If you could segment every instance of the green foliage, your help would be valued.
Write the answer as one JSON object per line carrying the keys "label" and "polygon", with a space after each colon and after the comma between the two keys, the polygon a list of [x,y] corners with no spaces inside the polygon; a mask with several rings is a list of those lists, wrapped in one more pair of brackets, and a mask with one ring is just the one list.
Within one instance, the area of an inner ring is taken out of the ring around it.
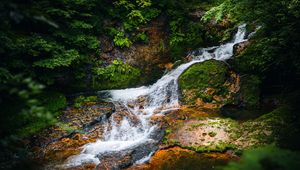
{"label": "green foliage", "polygon": [[40,97],[39,97],[45,108],[49,110],[50,111],[55,112],[65,108],[67,105],[67,101],[66,97],[62,94],[57,92],[48,92],[40,95]]}
{"label": "green foliage", "polygon": [[136,36],[136,41],[140,41],[145,43],[149,42],[149,38],[148,37],[145,33],[141,32],[143,33],[138,33]]}
{"label": "green foliage", "polygon": [[8,80],[12,79],[12,77],[13,77],[7,69],[3,68],[0,67],[0,83],[7,83]]}
{"label": "green foliage", "polygon": [[172,130],[170,129],[166,129],[165,131],[166,135],[172,133]]}
{"label": "green foliage", "polygon": [[[43,127],[45,127],[54,122],[54,120],[50,110],[47,109],[39,99],[39,95],[44,87],[44,86],[34,81],[30,78],[25,78],[20,75],[14,77],[8,81],[0,86],[1,98],[0,105],[2,109],[1,119],[1,123],[2,135],[17,134],[21,136],[26,136],[31,134],[39,130]],[[39,126],[35,126],[38,122]]]}
{"label": "green foliage", "polygon": [[146,21],[146,20],[143,16],[141,12],[142,11],[136,10],[132,10],[127,16],[130,21],[132,21],[131,23],[134,25],[144,24]]}
{"label": "green foliage", "polygon": [[170,22],[170,29],[171,31],[169,39],[169,43],[171,51],[172,57],[174,60],[178,60],[185,56],[185,52],[186,53],[188,48],[193,48],[201,46],[203,43],[203,37],[204,33],[203,26],[201,23],[196,23],[192,21],[187,20],[184,18],[180,18]]}
{"label": "green foliage", "polygon": [[283,169],[281,170],[299,169],[300,167],[300,158],[299,153],[283,149],[280,149],[274,146],[265,146],[267,147],[258,148],[246,151],[243,154],[240,161],[236,162],[232,162],[227,165],[227,166],[222,169],[227,170],[250,170],[254,169],[258,170],[273,169]]}
{"label": "green foliage", "polygon": [[175,1],[167,0],[162,3],[169,18],[168,22],[170,31],[169,40],[169,45],[170,51],[173,61],[179,60],[186,56],[189,51],[196,48],[218,44],[222,42],[226,41],[231,38],[232,29],[231,31],[231,25],[227,25],[223,26],[215,24],[208,24],[202,20],[196,15],[194,13],[204,12],[208,10],[214,6],[214,4],[219,4],[214,1],[199,1],[181,0]]}
{"label": "green foliage", "polygon": [[[66,99],[63,95],[58,93],[56,89],[67,88],[74,83],[76,77],[82,80],[85,76],[75,76],[74,73],[82,75],[86,70],[82,69],[92,60],[93,56],[99,54],[100,48],[98,37],[102,29],[102,21],[103,14],[107,9],[99,4],[108,4],[102,0],[50,1],[46,0],[36,1],[37,0],[22,2],[15,0],[10,1],[5,0],[0,2],[0,18],[3,22],[0,23],[0,53],[1,57],[0,68],[0,104],[2,108],[1,115],[1,138],[18,134],[19,137],[30,135],[56,122],[55,118],[66,105]],[[46,87],[40,84],[48,85]]]}
{"label": "green foliage", "polygon": [[81,108],[83,104],[89,102],[93,102],[97,101],[97,96],[88,96],[86,97],[81,95],[81,96],[76,97],[74,100],[74,107],[79,108]]}
{"label": "green foliage", "polygon": [[207,134],[211,137],[214,137],[218,134],[215,132],[210,132]]}
{"label": "green foliage", "polygon": [[125,0],[116,0],[114,3],[117,8],[116,10],[120,10],[121,15],[119,16],[123,23],[124,28],[129,31],[132,31],[138,27],[148,22],[152,19],[156,17],[160,14],[160,10],[156,8],[152,7],[152,5],[153,5],[151,0],[137,0],[133,1]]}
{"label": "green foliage", "polygon": [[133,1],[125,0],[117,0],[113,3],[114,5],[114,14],[112,14],[117,20],[121,21],[122,25],[120,26],[119,24],[113,26],[115,31],[114,32],[114,33],[110,35],[113,36],[115,44],[120,47],[128,47],[132,45],[132,42],[137,41],[147,42],[147,38],[144,35],[144,34],[138,31],[140,26],[142,26],[146,24],[150,21],[158,16],[161,12],[159,8],[155,7],[151,0],[137,0]]}
{"label": "green foliage", "polygon": [[[109,66],[102,67],[109,62],[99,59],[100,49],[99,37],[106,36],[108,29],[116,46],[123,48],[129,47],[136,41],[147,42],[148,38],[145,32],[141,28],[160,15],[165,18],[169,29],[162,29],[169,34],[167,45],[162,41],[160,50],[163,54],[170,48],[170,54],[175,61],[185,56],[188,51],[196,47],[205,46],[226,40],[231,36],[232,29],[221,27],[223,19],[236,23],[248,22],[255,26],[259,25],[263,26],[251,40],[251,44],[246,51],[232,61],[232,65],[237,71],[251,75],[241,89],[245,95],[245,101],[250,105],[257,105],[259,98],[258,86],[261,83],[265,89],[278,85],[282,87],[293,86],[298,89],[297,83],[300,73],[299,47],[300,31],[300,4],[298,0],[279,0],[275,1],[267,0],[216,0],[212,1],[178,0],[153,1],[149,0],[116,0],[112,1],[100,0],[29,0],[22,2],[18,0],[2,0],[0,4],[0,53],[1,57],[0,68],[0,98],[1,116],[0,120],[1,132],[1,139],[11,135],[17,135],[21,137],[31,135],[48,126],[57,122],[56,117],[66,105],[66,98],[57,89],[68,90],[73,84],[85,84],[92,79],[93,87],[97,89],[123,88],[135,85],[141,77],[141,70],[115,59]],[[179,79],[180,89],[197,89],[197,95],[206,101],[211,101],[212,97],[201,93],[206,87],[214,87],[218,93],[227,93],[221,86],[226,78],[227,67],[223,64],[211,60],[201,66],[197,64],[186,71]],[[282,118],[277,115],[286,115],[292,113],[279,109],[261,118],[270,121],[280,130]],[[79,97],[75,102],[75,107],[81,107],[84,102],[95,101],[94,97]],[[202,11],[207,11],[201,20],[190,13]],[[220,150],[224,150],[228,145],[220,146]],[[216,25],[212,20],[217,21],[221,25]],[[92,70],[92,78],[87,75]],[[295,126],[288,127],[292,132]],[[296,133],[283,132],[287,134],[298,134]]]}
{"label": "green foliage", "polygon": [[226,17],[230,17],[229,12],[234,9],[234,5],[231,0],[224,0],[220,5],[213,7],[205,13],[205,14],[202,18],[202,19],[204,22],[208,22],[208,21],[213,19],[218,22],[219,22]]}
{"label": "green foliage", "polygon": [[34,62],[33,66],[43,67],[44,68],[53,69],[57,67],[65,66],[69,66],[73,63],[72,62],[79,58],[79,55],[77,51],[75,50],[70,50],[66,51],[62,54],[54,55],[53,58],[43,60]]}
{"label": "green foliage", "polygon": [[219,21],[224,18],[229,18],[238,23],[244,22],[251,23],[262,26],[261,28],[252,39],[252,42],[245,52],[233,61],[233,65],[238,71],[249,74],[255,74],[263,78],[264,86],[269,86],[273,83],[284,86],[291,86],[288,84],[293,84],[299,76],[300,69],[300,65],[299,54],[299,40],[300,36],[299,32],[300,18],[300,5],[298,1],[292,0],[285,1],[285,0],[272,1],[268,0],[264,1],[258,0],[243,0],[239,1],[233,0],[227,0],[223,1],[220,1],[219,5],[207,12],[202,18],[202,20],[207,20],[214,18]]}
{"label": "green foliage", "polygon": [[114,42],[116,46],[123,47],[130,47],[132,43],[127,37],[126,38],[123,32],[118,32],[115,36],[114,38]]}
{"label": "green foliage", "polygon": [[125,63],[124,63],[120,60],[114,60],[111,65],[110,65],[105,68],[94,68],[94,72],[93,83],[94,88],[106,89],[117,88],[123,88],[136,84],[136,83],[140,78],[141,73],[139,69],[133,67]]}

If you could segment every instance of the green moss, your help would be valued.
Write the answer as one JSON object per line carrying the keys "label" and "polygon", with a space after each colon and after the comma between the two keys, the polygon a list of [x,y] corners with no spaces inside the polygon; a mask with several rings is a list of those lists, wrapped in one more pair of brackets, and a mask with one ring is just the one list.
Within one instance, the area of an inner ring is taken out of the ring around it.
{"label": "green moss", "polygon": [[196,128],[206,125],[203,123],[199,123],[191,125],[192,128]]}
{"label": "green moss", "polygon": [[220,95],[227,94],[227,89],[223,85],[227,79],[228,69],[226,65],[222,62],[214,60],[209,60],[204,62],[195,64],[186,70],[179,78],[179,83],[180,89],[183,94],[183,102],[191,104],[198,98],[200,98],[207,103],[213,101],[212,94],[203,93],[208,88],[214,88],[214,95]]}
{"label": "green moss", "polygon": [[211,137],[214,137],[218,134],[215,132],[210,132],[207,134]]}
{"label": "green moss", "polygon": [[225,64],[219,61],[213,60],[209,60],[204,62],[195,64],[188,69],[181,75],[179,79],[180,87],[182,90],[187,89],[193,89],[204,90],[209,87],[220,87],[226,80],[226,75],[228,70]]}
{"label": "green moss", "polygon": [[166,129],[165,133],[168,134],[172,133],[172,130],[170,129]]}
{"label": "green moss", "polygon": [[235,150],[237,149],[236,145],[235,145],[228,143],[222,142],[220,142],[217,144],[210,143],[212,144],[205,146],[181,146],[181,147],[195,151],[200,153],[205,152],[223,152],[227,150]]}

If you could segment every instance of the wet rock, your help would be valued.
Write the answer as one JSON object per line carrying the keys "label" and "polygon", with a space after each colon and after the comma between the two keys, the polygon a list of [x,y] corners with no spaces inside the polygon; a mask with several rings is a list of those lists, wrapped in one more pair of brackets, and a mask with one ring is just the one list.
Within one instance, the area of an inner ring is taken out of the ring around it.
{"label": "wet rock", "polygon": [[126,105],[130,108],[134,108],[135,107],[134,103],[129,103]]}
{"label": "wet rock", "polygon": [[98,139],[102,137],[105,128],[101,125],[111,116],[115,109],[113,103],[99,102],[91,102],[89,103],[85,103],[82,108],[69,108],[59,117],[61,123],[44,130],[39,134],[33,137],[31,144],[32,148],[34,148],[35,154],[36,159],[43,161],[54,161],[60,162],[64,160],[70,156],[82,152],[80,147],[87,143],[95,142],[97,138]]}
{"label": "wet rock", "polygon": [[154,115],[150,117],[150,122],[154,124],[158,124],[156,123],[159,122],[163,121],[163,115],[159,115],[155,114]]}
{"label": "wet rock", "polygon": [[177,62],[176,60],[172,66],[172,69],[175,69],[182,64],[183,64],[183,61],[181,60],[177,60]]}
{"label": "wet rock", "polygon": [[233,50],[233,52],[234,56],[238,56],[239,55],[250,45],[250,41],[245,41],[234,45]]}
{"label": "wet rock", "polygon": [[52,143],[48,145],[44,148],[40,148],[43,153],[43,159],[44,159],[48,161],[60,161],[64,160],[73,155],[79,154],[81,150],[81,148],[80,147],[87,143],[94,142],[96,141],[96,138],[87,138],[87,136],[79,134],[72,138],[64,138],[56,142]]}
{"label": "wet rock", "polygon": [[113,118],[115,122],[119,125],[121,124],[122,120],[126,119],[130,121],[130,123],[134,124],[132,125],[137,125],[139,122],[140,124],[140,122],[136,115],[130,112],[126,111],[117,111],[116,113],[115,111]]}
{"label": "wet rock", "polygon": [[125,151],[121,151],[111,152],[107,154],[98,155],[99,159],[101,163],[95,168],[98,170],[106,169],[117,170],[121,169],[126,168],[132,165],[137,161],[147,156],[152,152],[158,149],[157,142],[153,140],[144,143],[138,146],[131,147],[133,148],[132,149],[128,149]]}
{"label": "wet rock", "polygon": [[91,163],[89,164],[90,163],[85,163],[80,166],[67,168],[64,168],[64,170],[94,170],[96,167],[96,165]]}
{"label": "wet rock", "polygon": [[[108,120],[114,111],[114,109],[110,110],[110,109],[107,110],[102,113],[102,114],[97,117],[96,117],[87,123],[86,123],[82,126],[85,131],[89,131],[91,129],[96,125],[100,123],[104,123],[103,122]],[[99,107],[98,107],[99,105],[94,105],[96,106],[92,106],[91,109],[99,109]]]}
{"label": "wet rock", "polygon": [[196,152],[178,147],[173,147],[166,149],[157,151],[152,158],[151,158],[149,163],[134,166],[127,169],[125,170],[151,170],[156,169],[154,170],[171,169],[177,169],[200,170],[206,170],[215,169],[215,166],[219,166],[224,165],[229,161],[232,160],[236,160],[239,158],[229,153],[212,153],[200,154]]}
{"label": "wet rock", "polygon": [[137,100],[138,103],[140,104],[144,104],[144,103],[146,100],[146,96],[139,96]]}
{"label": "wet rock", "polygon": [[167,70],[171,70],[173,67],[173,63],[170,62],[170,63],[159,64],[159,67]]}
{"label": "wet rock", "polygon": [[140,122],[136,115],[131,112],[132,111],[127,110],[126,106],[120,103],[121,104],[116,104],[116,111],[115,111],[113,116],[113,120],[119,125],[121,124],[122,120],[126,119],[131,123],[134,125],[136,125]]}
{"label": "wet rock", "polygon": [[113,41],[109,39],[110,38],[103,36],[105,37],[100,38],[101,40],[101,51],[105,53],[111,52],[114,48],[114,46]]}

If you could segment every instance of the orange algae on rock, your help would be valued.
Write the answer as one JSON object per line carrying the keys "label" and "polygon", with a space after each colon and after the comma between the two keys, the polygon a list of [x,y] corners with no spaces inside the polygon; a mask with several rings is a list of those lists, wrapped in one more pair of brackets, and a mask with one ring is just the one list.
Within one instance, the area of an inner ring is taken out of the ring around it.
{"label": "orange algae on rock", "polygon": [[148,163],[142,165],[138,165],[127,169],[128,170],[169,170],[169,169],[176,170],[188,169],[189,170],[206,170],[213,169],[217,166],[220,166],[225,165],[228,161],[233,160],[237,160],[237,157],[234,156],[229,153],[202,153],[200,154],[196,152],[178,147],[175,147],[164,150],[160,150],[155,153]]}

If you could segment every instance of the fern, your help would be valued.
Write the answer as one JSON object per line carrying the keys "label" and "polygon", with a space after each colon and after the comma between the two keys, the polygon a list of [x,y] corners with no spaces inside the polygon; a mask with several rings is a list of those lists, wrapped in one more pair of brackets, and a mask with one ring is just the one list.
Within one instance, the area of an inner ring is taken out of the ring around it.
{"label": "fern", "polygon": [[80,56],[78,52],[75,50],[68,50],[63,53],[64,54],[59,54],[55,55],[51,58],[46,59],[35,62],[34,62],[33,66],[46,68],[51,69],[53,69],[59,67],[65,66],[69,66],[71,65],[73,61],[77,60]]}

